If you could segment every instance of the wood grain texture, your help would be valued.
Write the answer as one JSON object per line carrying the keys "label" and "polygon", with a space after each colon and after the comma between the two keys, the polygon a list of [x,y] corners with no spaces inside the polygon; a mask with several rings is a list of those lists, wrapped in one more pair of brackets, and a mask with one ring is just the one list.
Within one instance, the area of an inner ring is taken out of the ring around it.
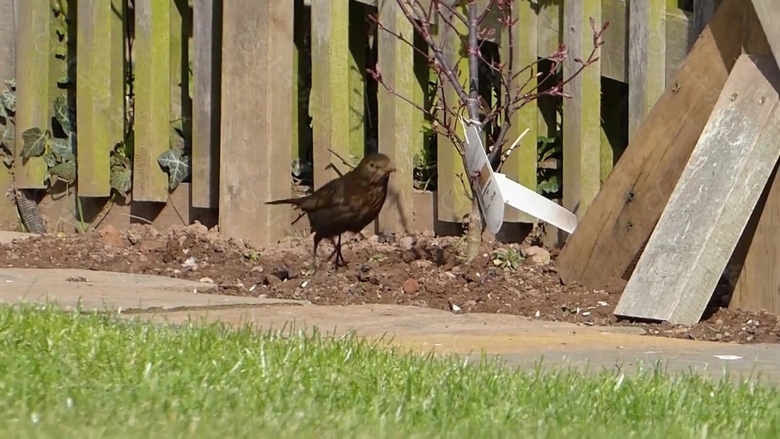
{"label": "wood grain texture", "polygon": [[741,28],[732,24],[739,21],[744,13],[744,4],[739,0],[726,0],[690,52],[671,83],[641,126],[634,141],[630,143],[575,231],[570,237],[555,264],[564,282],[577,281],[592,289],[601,289],[614,277],[621,277],[650,235],[707,121],[716,101],[741,50]]}
{"label": "wood grain texture", "polygon": [[[0,41],[4,42],[0,47],[0,87],[5,87],[4,82],[15,78],[16,74],[16,33],[14,0],[0,0]],[[0,224],[8,226],[18,223],[18,214],[14,204],[8,201],[0,203]],[[0,169],[0,193],[6,193],[13,183],[13,173],[3,165]],[[13,123],[9,120],[0,118],[0,133],[8,129],[13,129]],[[15,142],[12,138],[9,142],[3,142],[5,147],[13,154]]]}
{"label": "wood grain texture", "polygon": [[76,97],[77,119],[77,142],[80,146],[77,160],[78,180],[78,195],[82,197],[106,197],[110,195],[110,154],[115,145],[123,141],[125,128],[124,93],[125,84],[124,65],[124,18],[123,1],[81,0],[77,4],[78,21],[77,52],[79,56]]}
{"label": "wood grain texture", "polygon": [[675,324],[694,324],[698,322],[742,233],[780,155],[780,104],[776,87],[780,84],[780,71],[771,57],[752,58],[743,54],[738,60],[715,106],[708,122],[630,279],[614,312],[620,316],[665,321]]}
{"label": "wood grain texture", "polygon": [[[532,190],[536,190],[537,182],[537,168],[538,110],[538,101],[534,100],[527,103],[513,114],[504,149],[505,152],[525,130],[529,130],[507,159],[500,170],[511,179]],[[528,0],[512,2],[512,19],[517,21],[515,25],[502,31],[501,48],[501,57],[502,63],[508,63],[511,55],[513,71],[509,74],[513,77],[519,75],[515,81],[515,88],[524,82],[526,76],[519,73],[521,69],[536,62],[538,45],[536,32],[525,32],[526,29],[536,29],[538,25],[537,14],[533,3]],[[505,222],[521,222],[534,223],[537,219],[510,207],[505,210]],[[513,32],[511,44],[509,38],[509,29]],[[533,80],[529,86],[535,85]]]}
{"label": "wood grain texture", "polygon": [[780,63],[780,3],[776,0],[752,0],[753,6],[763,28],[764,33],[774,56],[778,63]]}
{"label": "wood grain texture", "polygon": [[[472,204],[464,184],[468,186],[468,179],[462,179],[464,167],[462,158],[458,152],[457,148],[446,136],[440,135],[437,140],[437,213],[440,221],[456,223],[461,223],[471,211]],[[445,26],[441,27],[438,33],[435,37],[447,61],[452,68],[460,72],[460,84],[466,83],[468,72],[468,61],[464,47],[466,39],[461,39],[458,35],[467,35],[467,30],[464,22],[452,17],[447,19],[456,28],[447,30]],[[452,111],[456,111],[460,106],[460,100],[453,86],[447,81],[443,86],[444,104]],[[449,124],[462,134],[462,128],[459,122],[455,121]],[[466,16],[467,12],[464,7],[457,9],[461,15]],[[461,113],[466,117],[466,109]]]}
{"label": "wood grain texture", "polygon": [[350,92],[349,12],[349,1],[312,0],[311,14],[312,20],[311,54],[312,58],[312,83],[309,113],[312,119],[314,182],[314,190],[347,171],[349,167],[328,150],[335,151],[344,158],[349,158],[350,142]]}
{"label": "wood grain texture", "polygon": [[193,206],[201,208],[216,208],[219,202],[220,86],[221,72],[220,68],[221,56],[222,0],[194,0],[193,17],[194,58],[193,65],[194,94],[193,98],[192,173],[191,193]]}
{"label": "wood grain texture", "polygon": [[601,0],[583,0],[564,3],[563,40],[572,56],[568,56],[563,62],[563,78],[572,78],[563,90],[572,97],[563,101],[563,159],[564,163],[563,176],[563,206],[581,218],[600,189],[601,147],[600,119],[601,99],[600,92],[601,84],[600,61],[594,62],[573,78],[574,74],[582,65],[574,60],[576,56],[585,59],[592,49],[593,31],[590,22],[591,17],[595,22],[595,29],[601,29]]}
{"label": "wood grain texture", "polygon": [[291,213],[289,207],[264,205],[269,200],[291,197],[290,165],[292,160],[292,106],[293,2],[223,2],[222,80],[221,91],[222,110],[221,123],[219,225],[221,233],[234,238],[247,240],[257,245],[268,245],[276,242],[290,231]]}
{"label": "wood grain texture", "polygon": [[134,90],[135,94],[134,108],[135,130],[132,197],[134,201],[166,202],[168,198],[168,175],[159,165],[157,158],[169,148],[171,113],[171,47],[170,20],[172,5],[172,0],[137,0],[135,4],[135,22],[136,36],[134,44],[135,58],[134,68],[135,78]]}
{"label": "wood grain texture", "polygon": [[[420,151],[422,137],[415,135],[420,130],[412,125],[420,119],[414,114],[420,110],[392,94],[380,86],[378,92],[378,135],[379,151],[389,156],[397,170],[392,177],[387,201],[379,216],[377,223],[377,231],[400,232],[413,229],[413,181],[412,177],[414,152]],[[379,21],[393,33],[378,31],[378,61],[383,79],[400,95],[409,98],[415,96],[415,88],[419,87],[413,67],[414,63],[414,49],[392,34],[400,34],[409,41],[413,41],[414,29],[395,0],[380,0],[378,15]]]}
{"label": "wood grain texture", "polygon": [[752,216],[733,255],[730,264],[740,269],[736,273],[727,273],[738,277],[729,280],[734,283],[729,308],[756,312],[763,311],[776,314],[780,313],[780,272],[776,269],[780,263],[780,179],[777,175],[778,166],[776,165],[773,174],[753,212]]}
{"label": "wood grain texture", "polygon": [[638,128],[665,88],[666,38],[666,0],[629,1],[629,29],[628,72],[629,96],[629,139],[632,139]]}
{"label": "wood grain texture", "polygon": [[15,43],[16,61],[16,95],[23,98],[17,99],[15,117],[15,144],[14,181],[17,189],[45,189],[44,175],[48,169],[42,156],[24,159],[20,155],[24,144],[21,133],[35,126],[45,131],[51,128],[52,102],[51,98],[53,85],[50,72],[54,60],[54,27],[51,23],[54,19],[48,0],[24,0],[16,2],[16,39]]}

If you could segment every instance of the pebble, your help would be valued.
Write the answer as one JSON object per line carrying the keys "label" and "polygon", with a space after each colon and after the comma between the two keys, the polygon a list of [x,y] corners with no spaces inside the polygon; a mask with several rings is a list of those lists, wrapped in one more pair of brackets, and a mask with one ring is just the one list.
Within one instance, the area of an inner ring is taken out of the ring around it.
{"label": "pebble", "polygon": [[549,252],[545,249],[541,247],[536,246],[532,246],[527,248],[522,252],[526,262],[530,263],[534,265],[548,265],[551,261],[551,256]]}
{"label": "pebble", "polygon": [[414,294],[418,292],[420,288],[419,282],[412,278],[408,278],[402,285],[402,290],[407,294]]}
{"label": "pebble", "polygon": [[199,279],[199,282],[201,282],[213,284],[214,282],[212,278],[208,277],[203,277]]}

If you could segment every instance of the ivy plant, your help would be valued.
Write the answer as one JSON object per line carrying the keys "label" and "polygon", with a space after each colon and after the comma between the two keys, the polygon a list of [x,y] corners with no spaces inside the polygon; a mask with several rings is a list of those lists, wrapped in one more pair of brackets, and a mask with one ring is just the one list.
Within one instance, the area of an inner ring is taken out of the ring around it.
{"label": "ivy plant", "polygon": [[158,164],[167,172],[169,177],[168,187],[171,192],[181,183],[190,176],[191,170],[191,156],[185,153],[185,135],[184,124],[185,118],[180,118],[171,122],[170,127],[170,142],[169,149],[162,153],[157,159]]}

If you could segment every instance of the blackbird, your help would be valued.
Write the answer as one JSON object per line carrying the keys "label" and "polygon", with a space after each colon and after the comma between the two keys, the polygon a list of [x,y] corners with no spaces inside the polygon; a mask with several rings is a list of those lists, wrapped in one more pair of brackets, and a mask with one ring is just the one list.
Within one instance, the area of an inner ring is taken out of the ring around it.
{"label": "blackbird", "polygon": [[333,242],[334,250],[327,260],[336,256],[335,266],[339,268],[339,262],[345,263],[341,250],[341,234],[347,232],[358,233],[376,218],[380,212],[386,199],[390,174],[396,170],[392,165],[389,157],[381,153],[372,153],[365,156],[356,167],[343,175],[330,181],[309,195],[303,197],[270,201],[266,203],[271,205],[282,204],[290,204],[307,214],[311,227],[314,232],[313,267],[317,268],[317,247],[324,238]]}

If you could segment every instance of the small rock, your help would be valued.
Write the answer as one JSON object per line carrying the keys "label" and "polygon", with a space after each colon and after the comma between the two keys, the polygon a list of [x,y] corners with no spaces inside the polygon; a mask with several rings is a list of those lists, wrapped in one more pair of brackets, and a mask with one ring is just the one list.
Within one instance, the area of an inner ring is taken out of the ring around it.
{"label": "small rock", "polygon": [[724,321],[721,319],[717,319],[715,323],[716,325],[720,325],[719,326],[724,324]]}
{"label": "small rock", "polygon": [[465,304],[466,307],[471,308],[475,307],[477,304],[478,303],[474,300],[468,300]]}
{"label": "small rock", "polygon": [[414,294],[418,292],[420,288],[419,282],[412,278],[410,278],[403,282],[402,289],[406,294]]}
{"label": "small rock", "polygon": [[399,246],[404,250],[408,250],[412,249],[413,246],[415,241],[414,237],[409,236],[405,236],[399,240]]}
{"label": "small rock", "polygon": [[137,231],[138,230],[128,229],[126,233],[126,236],[128,240],[132,245],[136,245],[137,243],[141,241],[142,237]]}
{"label": "small rock", "polygon": [[192,224],[188,226],[187,225],[187,229],[197,234],[204,234],[208,233],[208,228],[197,220]]}
{"label": "small rock", "polygon": [[203,277],[199,279],[199,282],[209,283],[213,284],[214,282],[212,278],[208,277]]}
{"label": "small rock", "polygon": [[269,285],[273,286],[281,284],[283,282],[280,278],[273,274],[267,274],[265,277],[265,285]]}
{"label": "small rock", "polygon": [[124,247],[125,242],[118,231],[115,227],[109,224],[102,228],[99,233],[100,239],[102,243],[106,246],[111,247]]}
{"label": "small rock", "polygon": [[545,249],[541,247],[535,246],[526,248],[522,253],[526,261],[534,265],[545,265],[549,264],[551,260],[551,256],[549,252]]}
{"label": "small rock", "polygon": [[429,260],[425,259],[418,259],[413,261],[411,265],[415,268],[422,269],[428,268],[432,266],[433,262]]}
{"label": "small rock", "polygon": [[139,251],[146,253],[165,247],[166,245],[165,243],[159,240],[151,239],[143,239],[138,247]]}
{"label": "small rock", "polygon": [[264,267],[260,265],[255,265],[257,266],[253,266],[250,271],[251,272],[263,273],[264,271]]}

